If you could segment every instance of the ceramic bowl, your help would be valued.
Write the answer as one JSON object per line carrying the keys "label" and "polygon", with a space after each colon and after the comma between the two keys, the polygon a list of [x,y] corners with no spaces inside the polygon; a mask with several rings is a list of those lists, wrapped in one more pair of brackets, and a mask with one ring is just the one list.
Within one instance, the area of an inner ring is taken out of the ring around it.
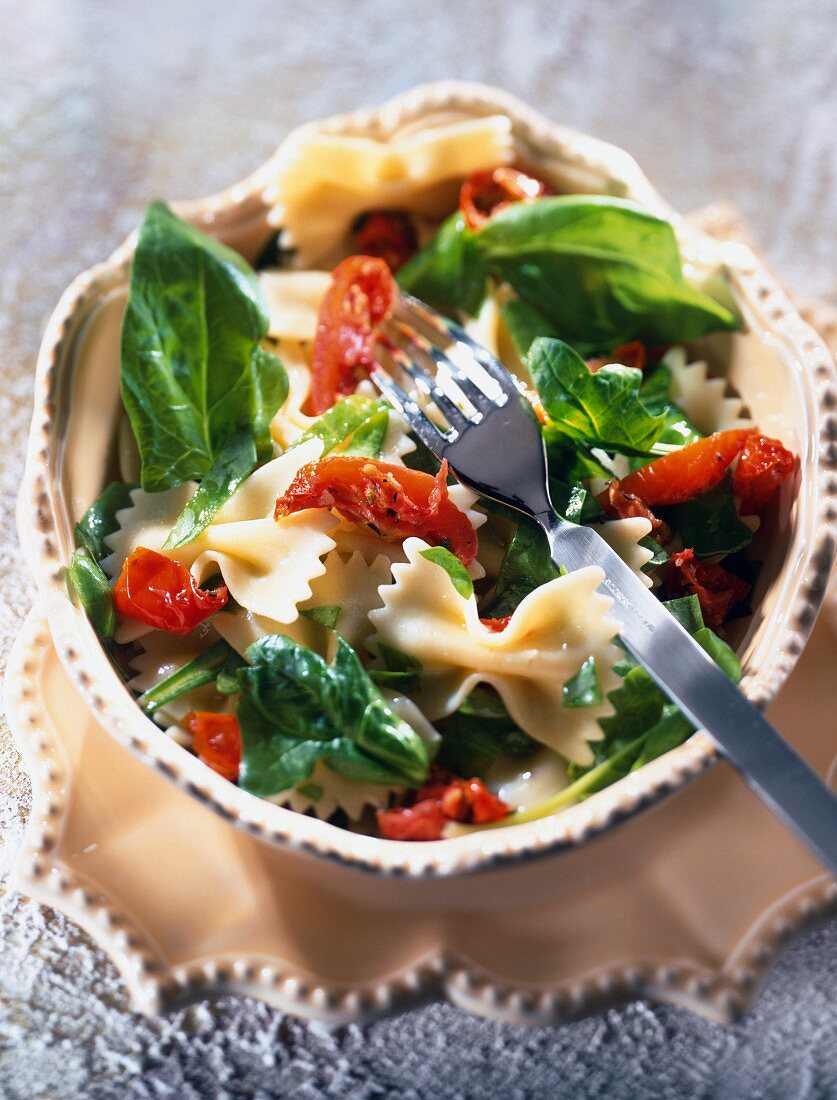
{"label": "ceramic bowl", "polygon": [[[64,575],[72,553],[74,523],[114,473],[119,403],[118,358],[121,317],[134,238],[130,237],[110,258],[76,278],[61,298],[49,322],[38,359],[33,422],[18,515],[21,540],[35,574],[57,653],[97,719],[120,742],[165,776],[241,828],[267,841],[377,874],[416,877],[449,875],[557,852],[580,844],[685,784],[717,758],[712,743],[703,733],[581,804],[540,821],[424,844],[399,843],[355,834],[253,797],[215,774],[143,715],[105,656],[86,617],[69,599]],[[773,698],[802,650],[821,601],[834,551],[835,486],[832,411],[837,403],[833,362],[818,336],[803,322],[778,284],[746,246],[716,242],[689,230],[625,152],[549,122],[513,98],[485,86],[447,82],[418,88],[374,111],[340,116],[307,126],[326,133],[372,137],[381,143],[453,120],[505,115],[516,156],[534,163],[562,189],[628,197],[674,222],[687,265],[722,269],[747,325],[745,333],[709,339],[701,350],[742,396],[763,431],[781,438],[801,456],[801,478],[761,548],[765,561],[757,589],[758,610],[734,640],[745,664],[744,692],[761,707]],[[247,180],[212,198],[176,205],[178,212],[253,259],[274,231],[268,219],[277,167],[296,135],[291,135],[272,159]]]}

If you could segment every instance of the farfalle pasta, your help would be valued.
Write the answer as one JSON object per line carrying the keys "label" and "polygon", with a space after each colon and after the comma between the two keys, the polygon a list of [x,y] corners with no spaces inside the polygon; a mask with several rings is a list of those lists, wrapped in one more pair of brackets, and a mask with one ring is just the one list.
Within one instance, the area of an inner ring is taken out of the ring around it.
{"label": "farfalle pasta", "polygon": [[147,211],[133,263],[119,366],[125,412],[118,427],[120,481],[111,484],[81,519],[69,582],[141,708],[211,769],[257,796],[356,829],[398,840],[438,840],[464,829],[488,827],[586,797],[689,735],[689,726],[620,643],[597,567],[567,573],[533,522],[461,485],[372,386],[368,375],[401,289],[447,312],[513,373],[542,428],[554,507],[569,521],[594,527],[734,679],[741,667],[721,636],[730,617],[747,613],[754,572],[747,547],[795,459],[745,419],[741,402],[689,347],[698,338],[741,325],[727,303],[686,281],[672,227],[622,200],[555,193],[536,165],[516,163],[508,119],[497,115],[375,141],[301,130],[272,165],[266,190],[275,236],[265,243],[260,270],[156,203]]}

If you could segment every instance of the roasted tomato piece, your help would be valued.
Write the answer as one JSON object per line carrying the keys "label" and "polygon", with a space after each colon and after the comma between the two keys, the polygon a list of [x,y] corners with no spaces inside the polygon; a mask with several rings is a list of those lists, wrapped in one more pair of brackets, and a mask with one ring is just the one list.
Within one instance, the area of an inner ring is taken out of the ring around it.
{"label": "roasted tomato piece", "polygon": [[509,806],[490,792],[480,778],[462,779],[434,767],[426,784],[415,795],[411,805],[376,813],[381,836],[388,839],[409,840],[436,840],[441,838],[446,821],[454,821],[483,824],[502,819],[510,812]]}
{"label": "roasted tomato piece", "polygon": [[671,540],[671,531],[668,525],[656,516],[647,506],[643,500],[634,494],[625,492],[618,481],[612,480],[595,498],[607,515],[612,518],[625,518],[642,517],[648,519],[652,527],[651,536],[663,546]]}
{"label": "roasted tomato piece", "polygon": [[665,567],[664,582],[668,598],[696,594],[699,600],[705,624],[714,630],[722,624],[732,609],[745,598],[752,588],[750,584],[714,563],[696,561],[693,549],[689,548],[671,556]]}
{"label": "roasted tomato piece", "polygon": [[741,514],[758,514],[767,506],[780,486],[793,473],[796,457],[777,440],[752,432],[748,437],[741,452],[733,478],[733,492],[739,498]]}
{"label": "roasted tomato piece", "polygon": [[210,615],[224,607],[228,600],[227,588],[222,586],[210,592],[199,588],[188,569],[180,563],[154,551],[139,546],[126,560],[113,591],[114,607],[121,615],[174,634],[187,634]]}
{"label": "roasted tomato piece", "polygon": [[648,350],[642,341],[636,340],[619,346],[612,351],[608,357],[598,357],[586,360],[589,368],[593,374],[607,364],[620,364],[641,370],[645,368],[648,358]]}
{"label": "roasted tomato piece", "polygon": [[235,782],[238,778],[241,756],[241,736],[239,724],[234,715],[191,711],[185,716],[184,724],[193,737],[193,750],[200,760],[226,779]]}
{"label": "roasted tomato piece", "polygon": [[275,518],[310,508],[333,508],[349,521],[370,526],[385,538],[402,538],[413,535],[450,550],[466,565],[472,563],[477,551],[477,537],[467,516],[450,501],[446,484],[447,463],[443,462],[437,476],[355,455],[332,455],[321,461],[302,466],[284,495],[276,501]]}
{"label": "roasted tomato piece", "polygon": [[466,779],[457,779],[451,783],[441,798],[442,809],[446,817],[451,820],[481,824],[499,820],[508,815],[510,809],[508,805],[488,790],[482,780],[478,778]]}
{"label": "roasted tomato piece", "polygon": [[377,811],[377,823],[382,837],[394,840],[429,841],[441,839],[446,820],[440,801],[427,799],[408,807]]}
{"label": "roasted tomato piece", "polygon": [[355,232],[355,238],[359,252],[365,255],[383,259],[394,273],[417,251],[417,238],[411,217],[405,211],[393,210],[376,210],[362,216]]}
{"label": "roasted tomato piece", "polygon": [[721,481],[727,468],[741,451],[751,429],[734,429],[716,433],[663,456],[629,474],[618,483],[622,492],[638,496],[648,506],[677,504],[696,498],[711,489]]}
{"label": "roasted tomato piece", "polygon": [[508,615],[500,618],[480,618],[480,622],[492,633],[499,633],[506,629],[511,620],[512,616]]}
{"label": "roasted tomato piece", "polygon": [[546,182],[523,171],[507,165],[501,165],[494,168],[475,172],[463,184],[460,191],[460,210],[468,227],[475,231],[481,229],[492,215],[516,202],[531,202],[540,197],[552,193]]}
{"label": "roasted tomato piece", "polygon": [[313,415],[319,415],[331,408],[338,399],[353,392],[373,363],[377,326],[389,315],[395,299],[396,289],[392,273],[385,260],[374,256],[356,255],[343,260],[333,271],[331,284],[322,301],[313,349],[311,389],[306,410]]}

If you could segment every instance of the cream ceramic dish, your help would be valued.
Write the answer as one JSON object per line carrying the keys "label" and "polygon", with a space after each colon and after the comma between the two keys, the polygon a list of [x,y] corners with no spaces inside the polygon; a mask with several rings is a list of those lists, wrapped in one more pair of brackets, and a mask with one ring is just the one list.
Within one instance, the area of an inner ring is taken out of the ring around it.
{"label": "cream ceramic dish", "polygon": [[[706,340],[700,350],[742,396],[763,431],[779,437],[801,457],[803,475],[794,500],[786,499],[781,528],[762,549],[765,562],[757,591],[758,611],[737,643],[746,671],[742,689],[761,706],[773,699],[803,647],[821,601],[834,550],[835,480],[829,444],[835,395],[834,369],[828,351],[748,248],[719,243],[690,230],[653,189],[632,159],[619,150],[551,124],[512,98],[483,86],[446,83],[419,88],[371,113],[342,116],[301,128],[251,177],[218,196],[177,206],[178,212],[253,259],[268,241],[287,197],[275,185],[311,133],[370,138],[388,148],[377,169],[383,193],[398,195],[403,169],[395,143],[450,122],[496,117],[498,139],[510,144],[514,156],[537,163],[539,171],[562,189],[625,196],[675,222],[685,262],[700,273],[722,269],[746,321],[746,334]],[[133,241],[131,237],[110,259],[78,277],[65,292],[48,325],[38,362],[35,409],[19,513],[21,539],[35,572],[57,654],[99,723],[115,738],[184,789],[245,830],[265,840],[377,873],[415,877],[453,874],[574,847],[679,787],[717,757],[708,736],[701,734],[590,799],[549,819],[425,844],[399,843],[351,833],[256,798],[216,775],[144,716],[109,664],[86,617],[68,598],[64,576],[73,548],[73,524],[106,483],[118,448],[119,332]]]}

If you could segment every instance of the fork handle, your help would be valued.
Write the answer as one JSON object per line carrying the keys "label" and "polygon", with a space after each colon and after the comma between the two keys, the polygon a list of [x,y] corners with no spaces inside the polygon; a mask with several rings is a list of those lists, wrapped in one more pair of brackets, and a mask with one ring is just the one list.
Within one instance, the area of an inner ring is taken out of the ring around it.
{"label": "fork handle", "polygon": [[659,685],[699,729],[704,729],[776,816],[784,822],[831,873],[837,877],[837,797],[744,696],[639,579],[594,530],[567,523],[551,511],[534,516],[548,536],[554,562],[571,570],[588,565],[599,565],[606,574],[601,586],[615,601],[609,615],[618,621],[621,639]]}

